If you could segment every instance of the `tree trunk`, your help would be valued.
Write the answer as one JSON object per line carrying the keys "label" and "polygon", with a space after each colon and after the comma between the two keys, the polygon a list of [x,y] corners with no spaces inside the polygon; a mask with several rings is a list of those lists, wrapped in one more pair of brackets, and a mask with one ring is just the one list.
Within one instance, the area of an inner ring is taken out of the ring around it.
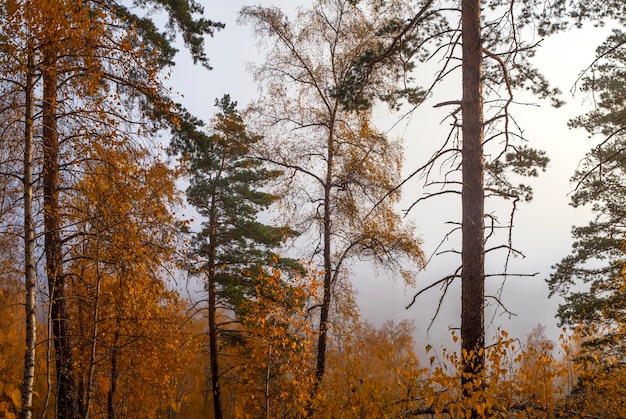
{"label": "tree trunk", "polygon": [[[315,392],[316,393],[325,373],[326,348],[332,287],[331,288],[333,275],[332,268],[331,239],[332,232],[331,207],[331,195],[334,155],[334,135],[333,126],[331,122],[327,148],[327,171],[324,186],[324,203],[323,226],[323,255],[324,273],[323,296],[320,315],[320,328],[318,340],[316,373]],[[334,122],[334,117],[330,119]]]}
{"label": "tree trunk", "polygon": [[25,107],[23,180],[24,236],[25,289],[26,296],[25,301],[26,329],[23,384],[22,391],[22,406],[20,417],[26,419],[30,419],[32,415],[32,400],[36,353],[36,300],[34,248],[35,242],[34,226],[32,205],[33,201],[33,104],[34,67],[32,50],[28,46],[28,62],[26,72]]}
{"label": "tree trunk", "polygon": [[[268,345],[267,356],[266,370],[265,383],[265,391],[264,395],[265,399],[265,419],[271,419],[270,410],[270,399],[271,401],[270,394],[271,372],[271,365],[272,349],[273,339],[271,339]],[[274,319],[273,323],[273,327],[275,327],[276,322]]]}
{"label": "tree trunk", "polygon": [[469,397],[473,391],[480,390],[483,386],[484,362],[484,217],[483,124],[482,75],[482,54],[480,0],[462,0],[462,63],[463,85],[462,112],[462,184],[462,296],[461,333],[462,351],[465,357],[463,363],[463,376],[464,396]]}
{"label": "tree trunk", "polygon": [[323,235],[324,245],[323,257],[324,261],[324,271],[323,296],[320,314],[320,326],[317,349],[316,382],[316,389],[322,380],[325,372],[326,348],[330,306],[331,298],[331,293],[332,271],[330,241],[331,236],[330,227],[330,199],[329,192],[331,183],[327,183],[325,195],[324,214],[324,231]]}
{"label": "tree trunk", "polygon": [[219,383],[218,341],[217,340],[218,335],[216,315],[217,315],[217,295],[215,274],[216,232],[216,213],[215,209],[217,200],[215,189],[212,192],[209,226],[208,282],[207,284],[208,298],[208,309],[209,343],[211,380],[213,400],[214,419],[223,419],[221,399],[221,391]]}
{"label": "tree trunk", "polygon": [[57,383],[57,418],[62,419],[75,419],[79,417],[79,411],[74,382],[72,350],[69,333],[67,302],[65,291],[65,278],[63,272],[63,259],[60,232],[59,187],[59,142],[57,128],[57,85],[56,58],[53,52],[46,50],[44,58],[43,89],[43,164],[44,217],[45,235],[44,241],[46,260],[46,270],[51,304],[52,338],[54,342]]}
{"label": "tree trunk", "polygon": [[[99,311],[100,305],[99,297],[101,285],[101,276],[98,267],[96,269],[96,285],[94,291],[94,306],[92,316],[93,325],[91,333],[91,341],[89,367],[86,379],[86,384],[84,408],[84,417],[88,418],[90,413],[90,409],[92,397],[94,376],[97,360],[97,351],[98,337]],[[96,258],[96,266],[98,266],[99,262],[98,258]],[[116,344],[117,342],[118,331],[116,332]]]}
{"label": "tree trunk", "polygon": [[217,331],[216,312],[216,290],[215,279],[211,278],[208,283],[209,305],[209,341],[210,361],[211,379],[214,410],[214,415],[215,419],[222,419],[223,415],[221,407],[221,391],[219,383],[219,373]]}
{"label": "tree trunk", "polygon": [[107,419],[116,419],[115,406],[115,397],[117,384],[118,372],[117,361],[117,357],[119,333],[119,324],[114,336],[114,340],[111,357],[110,385],[107,397]]}

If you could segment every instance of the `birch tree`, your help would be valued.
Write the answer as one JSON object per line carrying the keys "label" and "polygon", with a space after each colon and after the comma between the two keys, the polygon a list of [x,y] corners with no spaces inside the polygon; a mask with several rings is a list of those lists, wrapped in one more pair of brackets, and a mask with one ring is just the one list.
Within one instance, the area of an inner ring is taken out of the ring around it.
{"label": "birch tree", "polygon": [[[36,312],[35,246],[36,236],[35,232],[36,210],[34,193],[36,176],[33,172],[38,154],[34,139],[35,123],[35,84],[38,73],[35,64],[35,51],[33,42],[23,43],[24,51],[18,51],[12,42],[2,42],[3,59],[1,65],[5,74],[1,79],[4,101],[2,109],[3,121],[2,127],[3,181],[4,200],[18,202],[22,213],[22,235],[14,231],[15,236],[23,237],[22,256],[13,255],[16,264],[23,261],[23,268],[25,295],[25,345],[21,408],[20,417],[31,418],[33,388],[36,358],[36,329],[37,325]],[[31,34],[28,27],[22,27],[24,15],[12,8],[5,16],[2,33],[10,33],[19,39],[27,38]],[[17,200],[17,195],[8,188],[16,179],[21,182],[21,201]],[[13,230],[9,218],[2,217],[3,234],[7,234]],[[6,250],[16,247],[5,242]],[[14,152],[21,151],[22,156],[18,157]],[[21,161],[21,173],[17,170]],[[19,132],[18,125],[23,131]]]}
{"label": "birch tree", "polygon": [[[331,329],[334,306],[348,303],[337,300],[338,290],[346,286],[350,261],[356,259],[370,261],[412,283],[414,270],[423,266],[423,255],[412,226],[405,224],[393,208],[399,197],[398,191],[392,193],[383,204],[374,205],[399,182],[403,148],[398,142],[390,140],[373,126],[367,103],[377,99],[376,95],[360,98],[358,106],[344,106],[347,93],[342,87],[358,74],[356,62],[377,43],[376,33],[382,23],[348,1],[340,0],[317,1],[310,9],[300,9],[293,22],[277,8],[247,7],[241,10],[241,19],[250,24],[261,40],[272,42],[265,61],[254,69],[255,78],[263,88],[262,97],[252,106],[255,122],[265,139],[256,149],[260,158],[283,169],[285,173],[284,193],[287,197],[283,205],[289,224],[305,237],[303,247],[311,250],[305,256],[316,263],[323,278],[318,322],[319,326],[316,366],[316,380],[320,384],[325,372],[328,335]],[[371,93],[379,85],[383,93],[386,79],[399,79],[403,72],[381,67],[371,73],[364,91]]]}
{"label": "birch tree", "polygon": [[35,269],[35,231],[33,203],[33,191],[34,179],[33,175],[34,155],[34,137],[33,133],[34,109],[34,75],[32,69],[33,64],[32,51],[27,56],[26,84],[25,89],[24,139],[23,178],[24,234],[24,267],[26,298],[25,304],[26,326],[26,344],[24,364],[24,374],[22,394],[22,416],[27,419],[31,418],[32,401],[36,354],[36,292]]}
{"label": "birch tree", "polygon": [[73,304],[68,307],[69,320],[73,323],[76,386],[83,418],[95,414],[113,417],[140,409],[147,414],[159,410],[159,402],[173,403],[174,377],[182,367],[182,357],[189,340],[183,316],[184,311],[176,292],[168,289],[167,273],[173,265],[177,244],[178,225],[171,211],[179,203],[174,185],[174,173],[155,157],[149,149],[136,146],[132,149],[111,149],[97,147],[98,159],[88,159],[82,165],[83,177],[74,187],[74,195],[67,204],[66,216],[75,236],[67,250],[68,295],[72,296]]}
{"label": "birch tree", "polygon": [[[42,177],[43,232],[54,347],[57,379],[57,414],[61,417],[77,417],[81,409],[75,387],[68,307],[66,264],[67,250],[75,236],[64,212],[72,187],[80,176],[79,162],[93,155],[88,147],[97,140],[115,147],[134,138],[149,138],[160,126],[177,129],[179,120],[166,91],[160,83],[159,71],[171,63],[176,50],[172,48],[167,34],[159,32],[149,19],[141,18],[126,7],[116,2],[40,1],[8,1],[2,4],[7,18],[3,22],[3,46],[22,67],[17,73],[8,70],[4,82],[12,83],[21,76],[28,60],[29,75],[36,75],[37,85],[35,91],[41,92],[41,97],[33,99],[38,108],[36,123],[42,127],[40,138],[41,164],[37,171]],[[202,47],[202,35],[209,34],[220,25],[196,16],[203,9],[194,2],[165,1],[143,2],[162,9],[169,15],[169,36],[180,30],[195,59],[208,66]],[[25,384],[25,401],[30,391]]]}

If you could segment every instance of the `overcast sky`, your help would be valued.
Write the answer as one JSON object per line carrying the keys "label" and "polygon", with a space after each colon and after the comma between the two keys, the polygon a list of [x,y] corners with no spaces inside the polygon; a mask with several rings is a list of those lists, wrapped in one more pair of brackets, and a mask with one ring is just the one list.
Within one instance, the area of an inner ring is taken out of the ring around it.
{"label": "overcast sky", "polygon": [[[531,183],[535,190],[533,202],[520,206],[515,223],[514,242],[527,258],[514,261],[515,272],[539,273],[533,278],[508,278],[501,298],[507,308],[518,316],[497,315],[490,328],[502,327],[521,339],[540,322],[546,326],[549,337],[556,339],[559,333],[555,316],[558,298],[547,299],[548,291],[544,280],[549,276],[552,266],[571,251],[571,226],[588,223],[591,213],[585,209],[574,209],[568,205],[572,186],[569,181],[579,161],[594,143],[583,130],[569,130],[566,124],[569,119],[590,109],[589,100],[579,92],[573,97],[570,92],[580,72],[592,62],[594,50],[609,30],[589,27],[581,30],[573,30],[543,41],[536,58],[536,63],[550,81],[564,92],[563,98],[568,104],[557,110],[545,103],[527,107],[516,114],[532,146],[545,150],[551,160],[548,170]],[[246,66],[251,62],[258,62],[264,58],[249,28],[236,23],[237,15],[242,6],[255,3],[236,0],[203,0],[207,17],[226,23],[226,28],[207,41],[207,53],[214,69],[209,72],[191,63],[186,54],[180,53],[170,80],[173,89],[181,94],[180,100],[196,116],[208,121],[214,111],[213,100],[227,93],[243,107],[257,96],[257,88]],[[421,296],[411,309],[404,310],[415,291],[385,278],[374,278],[370,269],[356,268],[353,281],[359,292],[359,303],[364,316],[377,326],[390,319],[415,319],[417,347],[426,346],[426,329],[435,311],[440,295],[439,289],[435,289]],[[426,161],[433,143],[442,140],[448,131],[438,123],[445,115],[431,106],[438,100],[458,99],[460,92],[443,92],[417,111],[408,121],[398,125],[391,135],[403,137],[406,157],[405,170],[407,174]],[[421,204],[407,217],[415,222],[426,251],[432,253],[446,232],[445,221],[460,218],[460,199],[454,198],[434,200]],[[450,290],[437,320],[428,334],[429,342],[436,347],[450,344],[448,326],[460,327],[460,286]],[[417,290],[449,273],[455,268],[447,258],[434,258],[429,267],[418,275]],[[404,202],[409,203],[420,194],[419,183],[413,183],[403,189]],[[306,4],[310,1],[262,1],[263,5],[275,5],[293,11],[297,4]],[[487,270],[498,271],[503,259],[491,257],[487,261]],[[387,130],[392,119],[380,113],[379,129]],[[493,292],[502,284],[500,279],[488,279],[488,289]],[[425,71],[418,77],[432,77],[432,73]],[[486,322],[490,323],[492,311],[486,312]],[[460,249],[452,240],[449,247]]]}

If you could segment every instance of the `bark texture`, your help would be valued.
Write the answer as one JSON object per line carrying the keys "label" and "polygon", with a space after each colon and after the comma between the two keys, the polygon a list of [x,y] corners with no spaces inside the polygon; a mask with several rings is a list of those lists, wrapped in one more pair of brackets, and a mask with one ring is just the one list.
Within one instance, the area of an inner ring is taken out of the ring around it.
{"label": "bark texture", "polygon": [[[323,254],[324,274],[323,295],[320,316],[320,328],[317,349],[316,378],[316,391],[323,378],[325,371],[327,334],[329,326],[329,319],[332,287],[333,269],[331,249],[332,225],[331,200],[331,192],[333,175],[334,149],[334,130],[332,124],[329,129],[329,134],[327,150],[327,159],[326,176],[324,186],[324,203],[323,226]],[[334,121],[334,112],[332,115]]]}
{"label": "bark texture", "polygon": [[210,358],[211,384],[213,399],[214,419],[222,419],[223,415],[221,397],[221,392],[219,376],[218,341],[217,319],[217,300],[216,277],[216,216],[216,201],[217,199],[216,192],[213,188],[212,192],[209,225],[208,273],[207,291],[209,300],[208,305],[209,346]]}
{"label": "bark texture", "polygon": [[462,298],[461,331],[462,351],[466,354],[473,354],[464,364],[463,384],[465,390],[472,382],[475,390],[476,377],[481,381],[484,368],[484,213],[483,126],[481,14],[481,0],[462,0],[462,52],[463,56],[462,69],[463,87],[462,110],[462,133],[463,137],[462,152]]}
{"label": "bark texture", "polygon": [[34,253],[35,239],[33,215],[33,114],[34,105],[33,100],[34,73],[33,55],[32,50],[29,50],[26,74],[25,103],[24,146],[23,190],[24,210],[24,251],[25,273],[25,303],[26,329],[23,382],[22,393],[22,405],[20,417],[24,419],[30,419],[32,415],[32,402],[36,352],[36,303],[35,264]]}
{"label": "bark texture", "polygon": [[57,128],[57,89],[58,75],[55,68],[56,64],[56,58],[52,52],[46,51],[44,59],[43,91],[43,166],[44,218],[45,234],[44,241],[46,260],[46,270],[50,299],[50,314],[52,325],[52,339],[54,344],[57,384],[57,418],[62,419],[74,419],[79,417],[79,409],[74,380],[72,348],[70,340],[70,329],[68,319],[67,303],[63,265],[62,243],[60,234],[59,181],[59,138]]}

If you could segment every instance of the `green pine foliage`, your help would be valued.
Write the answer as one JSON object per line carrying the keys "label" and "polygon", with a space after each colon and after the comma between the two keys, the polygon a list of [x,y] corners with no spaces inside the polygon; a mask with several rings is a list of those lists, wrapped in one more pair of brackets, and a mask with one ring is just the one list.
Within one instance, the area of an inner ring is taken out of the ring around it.
{"label": "green pine foliage", "polygon": [[[626,310],[624,262],[624,240],[626,233],[626,153],[626,92],[625,77],[626,53],[623,47],[626,42],[626,33],[616,29],[598,49],[594,70],[583,79],[582,91],[593,93],[598,100],[597,107],[592,111],[569,122],[572,127],[583,128],[593,135],[598,134],[605,138],[588,153],[572,179],[577,188],[571,199],[574,207],[589,205],[595,217],[587,226],[573,227],[572,234],[575,240],[572,252],[559,263],[548,282],[552,294],[559,294],[565,298],[565,303],[561,305],[558,314],[562,323],[581,326],[595,337],[591,344],[610,350],[622,347],[626,338],[626,325],[623,320],[623,314]],[[587,285],[581,289],[580,284]]]}
{"label": "green pine foliage", "polygon": [[301,266],[291,259],[281,258],[273,251],[287,238],[296,234],[292,229],[264,224],[258,220],[258,215],[276,201],[279,197],[265,191],[268,185],[281,175],[280,171],[267,169],[261,161],[251,157],[251,150],[260,138],[249,132],[230,97],[226,95],[215,103],[219,110],[213,121],[211,135],[197,135],[194,142],[188,142],[182,152],[187,158],[191,182],[186,192],[188,201],[204,219],[201,230],[194,236],[193,245],[194,253],[201,261],[198,269],[208,272],[212,268],[219,298],[229,309],[237,311],[243,302],[254,294],[257,275],[269,266],[295,271],[302,270]]}
{"label": "green pine foliage", "polygon": [[224,24],[202,17],[204,11],[202,6],[195,0],[134,0],[133,6],[138,6],[145,10],[165,11],[168,20],[166,31],[159,30],[152,19],[148,17],[141,17],[123,3],[112,1],[107,5],[114,13],[139,33],[144,43],[146,53],[158,53],[163,66],[174,66],[174,57],[177,51],[171,43],[176,34],[181,34],[185,45],[189,50],[195,62],[199,62],[206,67],[210,68],[207,57],[204,51],[204,35],[213,36],[216,30],[224,29]]}

